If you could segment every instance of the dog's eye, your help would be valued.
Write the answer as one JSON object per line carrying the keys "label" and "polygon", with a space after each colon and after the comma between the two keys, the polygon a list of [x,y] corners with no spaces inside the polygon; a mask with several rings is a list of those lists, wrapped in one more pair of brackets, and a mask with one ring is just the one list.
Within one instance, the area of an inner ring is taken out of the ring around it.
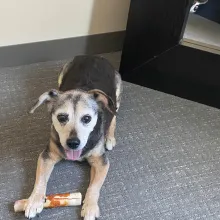
{"label": "dog's eye", "polygon": [[58,114],[57,118],[60,123],[64,123],[68,121],[68,115],[66,114]]}
{"label": "dog's eye", "polygon": [[91,116],[90,115],[87,115],[83,116],[81,120],[84,124],[88,124],[91,120]]}

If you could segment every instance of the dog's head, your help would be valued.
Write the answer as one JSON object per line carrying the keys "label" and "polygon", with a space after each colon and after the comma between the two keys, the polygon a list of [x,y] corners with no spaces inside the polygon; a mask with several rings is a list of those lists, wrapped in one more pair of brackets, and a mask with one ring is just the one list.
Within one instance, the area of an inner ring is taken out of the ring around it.
{"label": "dog's head", "polygon": [[98,116],[99,112],[105,109],[109,111],[114,115],[114,106],[113,102],[106,94],[101,91],[97,90],[92,90],[88,92],[81,91],[77,90],[68,91],[63,93],[56,90],[51,90],[51,91],[43,93],[39,98],[37,102],[31,110],[30,113],[33,113],[37,107],[44,103],[46,103],[51,114],[52,119],[52,123],[55,129],[59,136],[60,143],[65,150],[67,155],[70,159],[76,160],[80,157],[82,150],[86,145],[90,135],[96,125],[98,121]]}

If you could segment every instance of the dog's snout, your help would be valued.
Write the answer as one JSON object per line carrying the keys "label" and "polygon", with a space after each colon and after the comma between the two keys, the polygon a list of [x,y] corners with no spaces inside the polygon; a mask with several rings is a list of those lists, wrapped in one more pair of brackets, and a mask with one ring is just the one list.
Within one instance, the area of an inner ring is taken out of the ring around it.
{"label": "dog's snout", "polygon": [[74,138],[68,139],[67,142],[67,146],[72,149],[77,149],[78,148],[80,144],[80,140],[76,137]]}

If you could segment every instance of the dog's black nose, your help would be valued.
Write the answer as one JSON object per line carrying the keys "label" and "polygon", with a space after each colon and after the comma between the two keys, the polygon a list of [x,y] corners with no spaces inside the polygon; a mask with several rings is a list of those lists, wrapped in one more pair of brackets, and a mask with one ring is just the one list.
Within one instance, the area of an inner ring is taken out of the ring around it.
{"label": "dog's black nose", "polygon": [[80,144],[80,140],[76,137],[77,138],[72,138],[67,140],[67,146],[72,149],[77,149],[78,148]]}

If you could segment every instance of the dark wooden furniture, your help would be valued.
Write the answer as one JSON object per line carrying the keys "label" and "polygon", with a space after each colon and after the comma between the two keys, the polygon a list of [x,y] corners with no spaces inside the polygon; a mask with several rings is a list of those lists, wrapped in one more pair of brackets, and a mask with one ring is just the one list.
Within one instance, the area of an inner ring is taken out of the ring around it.
{"label": "dark wooden furniture", "polygon": [[[161,91],[199,102],[220,108],[220,42],[218,42],[218,35],[220,41],[220,32],[216,32],[217,28],[213,22],[213,30],[209,33],[216,43],[215,45],[206,41],[207,36],[201,44],[194,39],[189,39],[185,37],[186,25],[189,17],[193,23],[198,17],[189,16],[189,11],[192,4],[191,0],[171,0],[167,1],[161,0],[131,0],[131,4],[128,19],[126,36],[121,59],[120,72],[124,80]],[[208,21],[203,19],[205,24],[209,26]],[[217,38],[212,35],[214,30]]]}

